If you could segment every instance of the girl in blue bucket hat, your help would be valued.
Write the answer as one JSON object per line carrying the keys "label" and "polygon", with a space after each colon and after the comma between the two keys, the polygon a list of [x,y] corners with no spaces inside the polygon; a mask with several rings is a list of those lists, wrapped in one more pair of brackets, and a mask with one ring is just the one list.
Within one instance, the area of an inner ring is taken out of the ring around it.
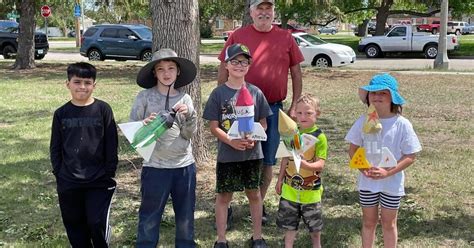
{"label": "girl in blue bucket hat", "polygon": [[[374,165],[368,169],[360,169],[358,180],[359,199],[362,210],[362,247],[373,247],[376,229],[380,215],[383,233],[384,247],[396,247],[398,234],[397,227],[397,215],[401,198],[405,195],[404,186],[404,170],[414,162],[416,154],[423,149],[410,121],[401,115],[403,105],[406,101],[399,93],[397,80],[389,74],[378,74],[373,77],[368,85],[359,88],[359,96],[363,103],[374,106],[382,124],[381,139],[382,147],[387,147],[396,158],[396,166],[383,168]],[[362,130],[366,116],[364,113],[354,124],[344,139],[350,143],[349,154],[352,159],[355,152],[365,142]]]}

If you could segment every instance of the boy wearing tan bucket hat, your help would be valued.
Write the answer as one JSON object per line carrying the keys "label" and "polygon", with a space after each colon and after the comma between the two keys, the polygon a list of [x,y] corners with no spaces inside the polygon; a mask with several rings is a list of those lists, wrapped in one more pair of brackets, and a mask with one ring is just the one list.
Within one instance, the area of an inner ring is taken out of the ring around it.
{"label": "boy wearing tan bucket hat", "polygon": [[191,139],[197,128],[196,121],[196,115],[191,97],[179,89],[191,83],[195,78],[197,70],[195,65],[190,60],[180,57],[172,49],[164,48],[154,53],[151,62],[142,67],[137,76],[137,84],[145,89],[138,94],[133,105],[130,116],[130,121],[142,121],[145,125],[149,123],[159,115],[167,115],[171,117],[171,127],[162,134],[156,141],[156,145],[149,161],[144,161],[141,176],[141,205],[139,211],[139,220],[136,247],[157,247],[159,240],[159,230],[164,208],[170,195],[173,202],[176,224],[176,230],[175,243],[176,247],[195,247],[194,236],[194,216],[195,204],[196,170],[195,161],[192,154]]}

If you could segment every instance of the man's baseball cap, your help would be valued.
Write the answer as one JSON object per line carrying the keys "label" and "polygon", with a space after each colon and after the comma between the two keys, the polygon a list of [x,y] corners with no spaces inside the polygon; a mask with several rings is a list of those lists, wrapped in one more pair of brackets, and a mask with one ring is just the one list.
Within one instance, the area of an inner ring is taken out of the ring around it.
{"label": "man's baseball cap", "polygon": [[262,3],[271,3],[269,4],[274,5],[274,2],[276,1],[272,0],[251,0],[250,5],[250,7],[255,7]]}
{"label": "man's baseball cap", "polygon": [[239,55],[243,55],[249,59],[251,59],[250,51],[249,51],[248,47],[242,44],[237,43],[230,46],[226,49],[225,56],[225,62],[227,62],[233,59]]}

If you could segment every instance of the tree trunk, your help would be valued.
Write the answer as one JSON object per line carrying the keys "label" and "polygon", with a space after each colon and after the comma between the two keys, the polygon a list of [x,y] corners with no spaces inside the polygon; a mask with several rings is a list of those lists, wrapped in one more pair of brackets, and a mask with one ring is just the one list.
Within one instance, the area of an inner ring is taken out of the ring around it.
{"label": "tree trunk", "polygon": [[202,116],[201,93],[199,59],[199,48],[200,38],[199,21],[198,0],[151,0],[150,4],[152,15],[153,50],[156,51],[162,48],[172,48],[180,57],[184,57],[193,61],[198,69],[195,81],[185,87],[185,92],[189,94],[193,100],[194,106],[197,112],[197,122],[198,128],[196,133],[193,137],[193,151],[195,158],[198,163],[204,161],[209,157],[208,150],[205,141],[204,128]]}
{"label": "tree trunk", "polygon": [[365,37],[368,33],[368,24],[370,20],[369,19],[365,19],[362,23],[357,26],[357,36],[361,37]]}
{"label": "tree trunk", "polygon": [[393,4],[394,0],[384,0],[381,5],[378,9],[376,17],[376,28],[375,35],[378,36],[384,35],[385,31],[385,27],[389,14],[390,9]]}
{"label": "tree trunk", "polygon": [[34,0],[25,0],[21,2],[21,12],[19,30],[20,30],[18,38],[18,49],[15,63],[13,66],[14,69],[30,69],[35,68],[34,55],[34,43],[35,21],[34,17],[35,13],[35,5]]}
{"label": "tree trunk", "polygon": [[242,20],[242,27],[249,25],[253,23],[253,21],[250,15],[250,4],[251,0],[245,0],[246,2],[244,9],[244,12]]}

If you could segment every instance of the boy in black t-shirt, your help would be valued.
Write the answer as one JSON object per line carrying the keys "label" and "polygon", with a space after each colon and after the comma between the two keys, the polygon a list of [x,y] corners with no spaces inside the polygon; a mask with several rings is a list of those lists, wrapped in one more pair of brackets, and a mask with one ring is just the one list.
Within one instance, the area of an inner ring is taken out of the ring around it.
{"label": "boy in black t-shirt", "polygon": [[115,190],[116,184],[114,179],[118,161],[117,154],[117,130],[112,110],[106,102],[93,98],[92,94],[96,84],[96,68],[91,64],[80,62],[68,66],[66,85],[71,94],[71,100],[56,110],[53,117],[50,153],[53,172],[56,178],[59,204],[63,221],[71,247],[108,247],[110,235],[110,228],[108,223],[111,200]]}

